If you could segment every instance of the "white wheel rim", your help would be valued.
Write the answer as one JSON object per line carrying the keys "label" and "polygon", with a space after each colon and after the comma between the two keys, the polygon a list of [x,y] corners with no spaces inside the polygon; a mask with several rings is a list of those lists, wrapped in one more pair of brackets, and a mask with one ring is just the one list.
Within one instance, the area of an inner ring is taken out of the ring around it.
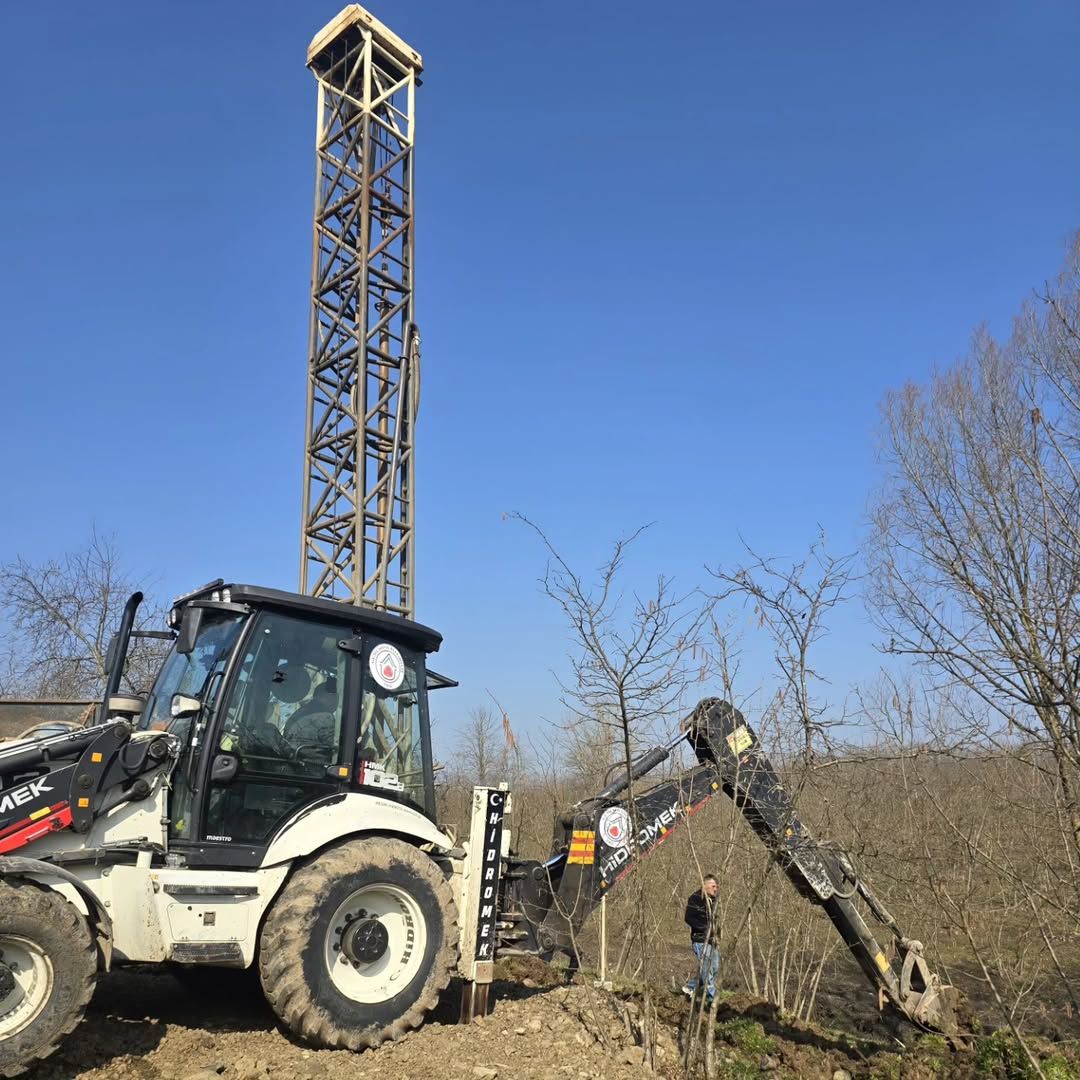
{"label": "white wheel rim", "polygon": [[0,1002],[0,1038],[9,1038],[26,1028],[38,1017],[52,995],[54,978],[51,960],[37,944],[25,938],[0,934],[0,959],[10,969],[15,981],[14,989]]}
{"label": "white wheel rim", "polygon": [[[355,891],[340,905],[331,919],[324,948],[325,961],[333,983],[342,994],[358,1003],[373,1004],[389,1000],[408,987],[421,968],[427,943],[426,921],[418,904],[408,892],[388,882],[366,886]],[[349,924],[358,918],[377,919],[387,931],[388,943],[382,955],[369,964],[350,960],[341,947],[342,935]]]}

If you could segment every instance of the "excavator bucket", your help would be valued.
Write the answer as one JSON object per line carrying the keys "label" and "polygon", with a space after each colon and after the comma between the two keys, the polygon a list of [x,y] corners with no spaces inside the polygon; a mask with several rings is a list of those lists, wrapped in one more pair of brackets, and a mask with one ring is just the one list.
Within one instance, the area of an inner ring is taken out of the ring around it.
{"label": "excavator bucket", "polygon": [[931,971],[923,955],[920,942],[908,942],[909,947],[903,957],[899,981],[900,1008],[914,1023],[945,1035],[958,1049],[966,1044],[966,1035],[971,1026],[966,1021],[966,999],[958,988],[945,983]]}

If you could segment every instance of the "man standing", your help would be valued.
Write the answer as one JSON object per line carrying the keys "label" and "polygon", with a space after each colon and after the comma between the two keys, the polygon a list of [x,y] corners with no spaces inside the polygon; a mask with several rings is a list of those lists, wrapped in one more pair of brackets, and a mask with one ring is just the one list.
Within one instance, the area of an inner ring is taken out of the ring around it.
{"label": "man standing", "polygon": [[691,997],[704,982],[708,1003],[712,1002],[716,992],[715,980],[719,969],[719,954],[716,940],[715,911],[715,900],[718,890],[718,881],[714,875],[709,874],[703,878],[703,887],[689,896],[683,921],[690,927],[692,949],[698,961],[697,971],[682,988],[684,993]]}

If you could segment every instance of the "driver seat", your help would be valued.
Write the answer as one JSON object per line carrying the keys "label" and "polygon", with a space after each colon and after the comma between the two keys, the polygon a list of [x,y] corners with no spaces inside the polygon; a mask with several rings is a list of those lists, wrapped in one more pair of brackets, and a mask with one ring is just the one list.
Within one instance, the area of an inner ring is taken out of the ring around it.
{"label": "driver seat", "polygon": [[331,755],[336,751],[339,728],[338,685],[336,676],[328,676],[315,690],[311,699],[299,708],[286,721],[283,731],[284,738],[292,745],[308,744],[326,748]]}

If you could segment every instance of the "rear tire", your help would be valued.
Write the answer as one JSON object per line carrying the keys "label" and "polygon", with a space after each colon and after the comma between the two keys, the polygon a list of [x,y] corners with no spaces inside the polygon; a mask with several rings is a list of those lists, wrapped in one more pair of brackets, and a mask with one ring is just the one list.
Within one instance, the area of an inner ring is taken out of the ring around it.
{"label": "rear tire", "polygon": [[[350,841],[324,852],[294,873],[269,912],[260,939],[259,971],[264,993],[277,1016],[290,1031],[319,1047],[357,1050],[400,1038],[407,1031],[418,1026],[449,983],[457,958],[457,918],[452,893],[443,873],[431,858],[403,840],[374,837]],[[349,925],[371,932],[348,935]]]}
{"label": "rear tire", "polygon": [[0,956],[5,968],[0,970],[0,991],[8,990],[0,1000],[0,1077],[15,1077],[54,1051],[62,1039],[77,1027],[93,994],[97,970],[97,949],[86,921],[79,911],[58,892],[24,879],[5,877],[0,883]]}

